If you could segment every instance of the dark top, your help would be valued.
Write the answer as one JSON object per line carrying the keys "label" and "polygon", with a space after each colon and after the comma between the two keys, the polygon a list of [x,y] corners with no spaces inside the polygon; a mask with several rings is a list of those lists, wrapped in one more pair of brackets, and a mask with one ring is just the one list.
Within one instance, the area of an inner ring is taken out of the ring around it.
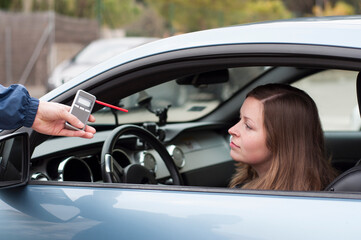
{"label": "dark top", "polygon": [[39,104],[39,100],[30,96],[27,90],[22,85],[14,84],[7,88],[1,85],[0,86],[0,129],[15,129],[22,126],[28,127],[32,127],[38,108]]}

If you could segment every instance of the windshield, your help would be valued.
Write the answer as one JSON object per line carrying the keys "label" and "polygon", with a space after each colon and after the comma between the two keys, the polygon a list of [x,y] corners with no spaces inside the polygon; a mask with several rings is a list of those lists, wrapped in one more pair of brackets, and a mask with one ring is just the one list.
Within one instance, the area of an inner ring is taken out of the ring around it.
{"label": "windshield", "polygon": [[[154,122],[158,122],[159,118],[156,116],[155,112],[168,108],[167,122],[185,122],[195,120],[207,115],[218,107],[222,102],[226,101],[231,97],[239,90],[270,68],[267,67],[242,67],[240,68],[231,68],[222,71],[227,73],[226,77],[227,81],[223,83],[201,84],[195,86],[186,80],[178,79],[173,80],[142,91],[120,100],[119,105],[129,110],[129,112],[125,113],[117,111],[119,124],[126,123],[137,123],[149,121]],[[114,124],[115,119],[109,108],[105,108],[93,114],[96,118],[96,124]],[[214,76],[201,74],[192,77],[191,81],[202,78],[207,82],[209,80],[204,78],[209,77],[214,78]]]}

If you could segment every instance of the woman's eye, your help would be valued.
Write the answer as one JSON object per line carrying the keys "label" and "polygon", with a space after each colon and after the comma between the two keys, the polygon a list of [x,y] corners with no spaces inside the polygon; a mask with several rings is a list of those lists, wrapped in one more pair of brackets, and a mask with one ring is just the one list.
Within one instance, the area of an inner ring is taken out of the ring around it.
{"label": "woman's eye", "polygon": [[248,129],[253,129],[246,123],[245,122],[245,127]]}

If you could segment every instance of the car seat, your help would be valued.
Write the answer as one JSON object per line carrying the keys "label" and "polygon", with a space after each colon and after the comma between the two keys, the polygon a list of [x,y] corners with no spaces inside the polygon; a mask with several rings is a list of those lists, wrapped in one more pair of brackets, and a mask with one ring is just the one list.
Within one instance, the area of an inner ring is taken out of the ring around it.
{"label": "car seat", "polygon": [[330,184],[326,187],[325,191],[335,191],[340,192],[338,191],[349,192],[361,192],[361,163],[360,165],[361,160],[359,160],[355,166],[351,168],[344,172],[339,176]]}

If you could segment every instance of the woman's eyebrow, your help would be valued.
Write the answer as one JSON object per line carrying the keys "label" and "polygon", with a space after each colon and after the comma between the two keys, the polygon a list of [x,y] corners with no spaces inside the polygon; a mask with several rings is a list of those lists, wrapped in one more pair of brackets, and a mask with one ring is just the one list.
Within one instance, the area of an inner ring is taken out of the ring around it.
{"label": "woman's eyebrow", "polygon": [[252,118],[245,116],[243,116],[243,119],[247,121],[248,121],[254,125],[256,125],[256,123]]}
{"label": "woman's eyebrow", "polygon": [[240,119],[244,118],[242,119],[247,120],[248,120],[252,122],[254,125],[255,121],[253,119],[244,114],[242,116],[242,111],[240,111]]}

